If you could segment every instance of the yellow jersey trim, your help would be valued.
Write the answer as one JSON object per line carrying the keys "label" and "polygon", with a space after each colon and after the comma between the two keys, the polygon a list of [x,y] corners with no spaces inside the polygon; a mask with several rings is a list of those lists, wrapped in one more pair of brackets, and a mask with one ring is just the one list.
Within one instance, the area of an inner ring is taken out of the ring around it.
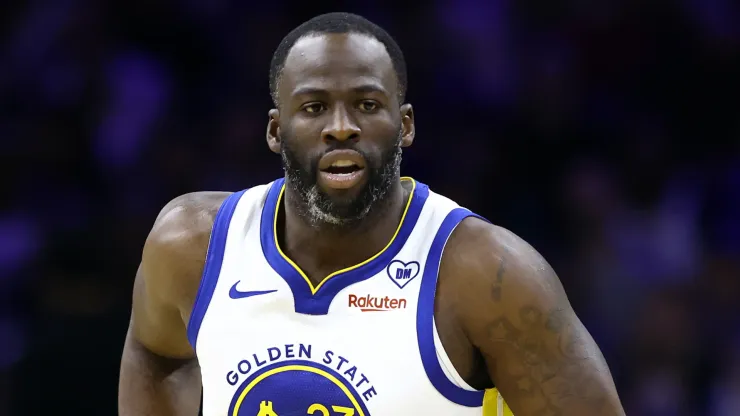
{"label": "yellow jersey trim", "polygon": [[396,238],[403,225],[410,206],[415,194],[417,182],[411,177],[401,177],[401,181],[407,180],[412,182],[412,188],[404,209],[401,220],[392,237],[385,247],[368,259],[360,263],[334,272],[325,277],[318,285],[314,285],[302,269],[283,252],[279,244],[278,239],[277,227],[278,215],[285,189],[285,184],[282,185],[275,208],[273,223],[273,231],[274,243],[278,252],[283,258],[287,262],[301,275],[310,288],[312,295],[317,293],[324,283],[336,276],[350,271],[365,265],[369,263],[378,257],[390,247]]}

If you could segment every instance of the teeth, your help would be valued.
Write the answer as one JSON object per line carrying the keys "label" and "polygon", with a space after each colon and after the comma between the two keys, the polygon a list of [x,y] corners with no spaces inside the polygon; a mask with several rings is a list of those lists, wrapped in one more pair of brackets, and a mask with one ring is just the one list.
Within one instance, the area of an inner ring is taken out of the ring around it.
{"label": "teeth", "polygon": [[355,164],[354,162],[347,160],[338,160],[331,164],[331,166],[336,167],[345,167],[354,166]]}

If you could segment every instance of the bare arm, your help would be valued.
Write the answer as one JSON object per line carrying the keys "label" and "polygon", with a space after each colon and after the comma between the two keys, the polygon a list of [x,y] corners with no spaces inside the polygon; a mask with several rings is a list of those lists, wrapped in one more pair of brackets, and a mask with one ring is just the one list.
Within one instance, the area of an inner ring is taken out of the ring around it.
{"label": "bare arm", "polygon": [[187,339],[186,327],[199,283],[214,215],[227,194],[202,193],[185,195],[174,200],[162,210],[145,244],[140,265],[134,284],[131,319],[123,351],[119,384],[119,415],[124,416],[194,416],[198,414],[201,388],[200,372],[194,352]]}
{"label": "bare arm", "polygon": [[594,416],[599,415],[610,416],[625,415],[609,370],[598,347],[573,310],[558,278],[547,262],[530,246],[518,237],[506,230],[486,224],[476,219],[468,219],[463,222],[460,236],[454,238],[466,254],[464,265],[459,256],[451,256],[447,266],[466,271],[467,287],[460,289],[459,304],[461,322],[472,343],[485,357],[489,375],[516,416]]}

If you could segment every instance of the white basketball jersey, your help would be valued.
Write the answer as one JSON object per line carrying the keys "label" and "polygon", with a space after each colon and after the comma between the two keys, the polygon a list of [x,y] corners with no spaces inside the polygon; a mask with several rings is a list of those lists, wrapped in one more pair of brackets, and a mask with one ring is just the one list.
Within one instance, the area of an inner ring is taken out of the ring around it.
{"label": "white basketball jersey", "polygon": [[[188,337],[196,352],[202,375],[204,416],[288,416],[295,415],[340,416],[350,415],[365,416],[422,415],[467,416],[483,415],[484,392],[471,389],[455,371],[438,338],[433,315],[435,290],[440,259],[448,237],[461,220],[474,214],[407,177],[414,187],[394,237],[383,250],[365,262],[329,275],[320,285],[313,285],[299,267],[283,254],[276,239],[276,219],[284,191],[284,179],[233,194],[225,200],[216,217],[212,232],[203,276],[188,327]],[[486,396],[486,415],[511,414],[495,392]]]}

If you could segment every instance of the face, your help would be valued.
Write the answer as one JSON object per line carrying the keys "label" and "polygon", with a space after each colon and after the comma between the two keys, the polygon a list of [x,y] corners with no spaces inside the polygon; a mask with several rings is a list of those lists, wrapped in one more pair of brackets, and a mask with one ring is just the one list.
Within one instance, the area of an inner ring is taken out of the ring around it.
{"label": "face", "polygon": [[323,34],[304,37],[295,44],[287,57],[278,89],[279,108],[270,111],[267,138],[270,149],[281,155],[289,193],[301,213],[313,224],[349,225],[360,221],[386,201],[394,184],[398,182],[402,147],[410,145],[414,137],[413,114],[410,104],[399,105],[397,80],[391,60],[383,44],[373,38],[357,34]]}

